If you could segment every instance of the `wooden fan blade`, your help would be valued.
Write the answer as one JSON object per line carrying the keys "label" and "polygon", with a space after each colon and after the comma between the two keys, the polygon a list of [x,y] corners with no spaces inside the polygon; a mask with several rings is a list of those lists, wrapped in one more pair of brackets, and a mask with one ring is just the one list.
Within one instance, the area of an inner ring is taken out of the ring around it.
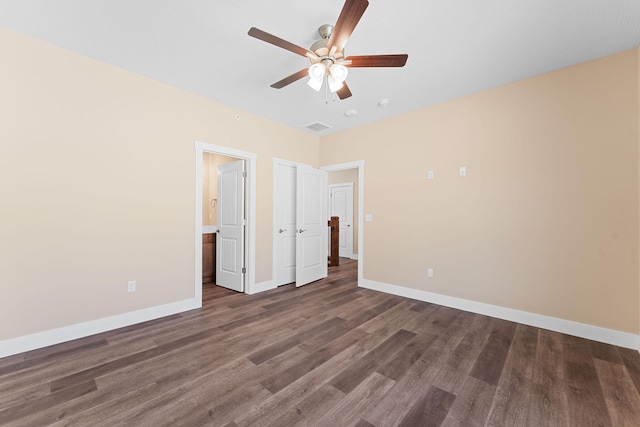
{"label": "wooden fan blade", "polygon": [[309,69],[305,68],[271,85],[272,88],[280,89],[306,76],[308,76],[308,70]]}
{"label": "wooden fan blade", "polygon": [[248,35],[258,39],[282,48],[305,57],[317,57],[315,53],[309,50],[294,44],[278,37],[263,31],[254,27],[253,27],[248,31]]}
{"label": "wooden fan blade", "polygon": [[346,61],[351,61],[351,64],[345,66],[350,68],[367,67],[403,67],[406,63],[408,56],[407,54],[393,54],[391,55],[374,55],[354,56],[350,56],[343,59]]}
{"label": "wooden fan blade", "polygon": [[368,0],[346,0],[346,1],[336,23],[327,45],[330,50],[333,46],[337,47],[337,52],[341,52],[369,4]]}
{"label": "wooden fan blade", "polygon": [[343,82],[343,87],[336,92],[338,96],[341,100],[348,98],[352,96],[352,94],[346,82]]}

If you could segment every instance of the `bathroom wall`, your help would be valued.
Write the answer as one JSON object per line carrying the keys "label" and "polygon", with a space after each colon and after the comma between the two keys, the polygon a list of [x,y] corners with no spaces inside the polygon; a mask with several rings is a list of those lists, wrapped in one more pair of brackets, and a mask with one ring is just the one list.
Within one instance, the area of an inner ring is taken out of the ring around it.
{"label": "bathroom wall", "polygon": [[219,165],[237,160],[237,159],[211,153],[203,153],[203,192],[202,196],[203,204],[203,226],[212,226],[216,225],[217,191],[217,169]]}

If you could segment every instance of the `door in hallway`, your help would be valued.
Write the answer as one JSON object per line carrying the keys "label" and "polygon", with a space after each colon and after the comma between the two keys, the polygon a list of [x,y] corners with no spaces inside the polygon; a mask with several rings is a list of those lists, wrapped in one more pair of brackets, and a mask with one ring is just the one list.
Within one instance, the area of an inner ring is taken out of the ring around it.
{"label": "door in hallway", "polygon": [[344,184],[334,184],[329,186],[330,192],[330,216],[339,216],[339,257],[352,257],[353,253],[353,195],[354,187],[353,183],[346,183]]}

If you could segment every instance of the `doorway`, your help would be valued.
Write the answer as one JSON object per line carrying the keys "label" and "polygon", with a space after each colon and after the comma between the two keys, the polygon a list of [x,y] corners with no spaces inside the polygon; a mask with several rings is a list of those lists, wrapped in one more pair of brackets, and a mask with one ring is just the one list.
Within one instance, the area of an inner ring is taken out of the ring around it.
{"label": "doorway", "polygon": [[360,286],[363,280],[364,262],[364,248],[363,244],[365,231],[364,226],[364,159],[357,161],[349,162],[319,167],[320,169],[328,172],[331,180],[332,173],[335,172],[354,170],[357,178],[354,182],[355,186],[354,191],[354,213],[355,217],[353,222],[354,230],[354,251],[353,258],[358,260],[358,286]]}
{"label": "doorway", "polygon": [[[203,152],[202,192],[203,208],[202,217],[203,229],[202,284],[216,284],[221,285],[216,281],[220,276],[216,270],[219,268],[220,264],[216,259],[222,246],[217,243],[221,212],[218,205],[219,196],[221,192],[218,184],[220,183],[219,174],[224,172],[225,165],[234,162],[245,162],[238,159],[208,152]],[[221,286],[230,287],[223,284]]]}
{"label": "doorway", "polygon": [[[255,285],[255,244],[256,236],[255,229],[256,217],[255,210],[256,196],[255,192],[256,182],[256,154],[221,146],[214,145],[196,141],[195,146],[196,188],[195,225],[195,273],[194,288],[195,296],[199,306],[202,306],[202,278],[203,264],[202,260],[203,240],[203,203],[210,203],[209,199],[203,199],[203,161],[205,152],[233,158],[242,161],[246,174],[243,186],[245,194],[242,200],[244,215],[244,224],[243,228],[245,235],[243,247],[239,253],[237,261],[243,264],[240,268],[242,275],[242,292],[251,293]],[[216,208],[220,206],[221,199],[217,196]]]}
{"label": "doorway", "polygon": [[[353,222],[354,202],[354,182],[344,182],[346,183],[329,184],[329,205],[330,217],[339,217],[339,237],[338,241],[340,257],[354,259],[354,247],[353,243],[354,237],[354,226]],[[333,181],[332,176],[341,172],[329,173],[329,182]],[[349,170],[356,174],[357,170]]]}

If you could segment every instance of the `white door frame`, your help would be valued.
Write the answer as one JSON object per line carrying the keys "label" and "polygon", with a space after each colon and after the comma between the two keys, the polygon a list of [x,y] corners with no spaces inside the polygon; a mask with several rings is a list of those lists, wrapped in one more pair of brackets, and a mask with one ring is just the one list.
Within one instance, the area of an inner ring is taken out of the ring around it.
{"label": "white door frame", "polygon": [[364,159],[356,161],[338,164],[323,166],[319,168],[328,172],[341,171],[351,169],[358,169],[358,240],[358,287],[363,282],[364,250],[364,217]]}
{"label": "white door frame", "polygon": [[195,141],[195,179],[196,183],[195,230],[195,276],[194,285],[196,302],[198,307],[202,306],[202,200],[202,181],[203,169],[202,165],[204,152],[245,160],[245,166],[247,173],[247,178],[245,182],[246,237],[246,242],[244,254],[246,270],[245,293],[250,294],[255,286],[256,269],[255,271],[256,247],[256,163],[257,155],[253,153],[216,145]]}

